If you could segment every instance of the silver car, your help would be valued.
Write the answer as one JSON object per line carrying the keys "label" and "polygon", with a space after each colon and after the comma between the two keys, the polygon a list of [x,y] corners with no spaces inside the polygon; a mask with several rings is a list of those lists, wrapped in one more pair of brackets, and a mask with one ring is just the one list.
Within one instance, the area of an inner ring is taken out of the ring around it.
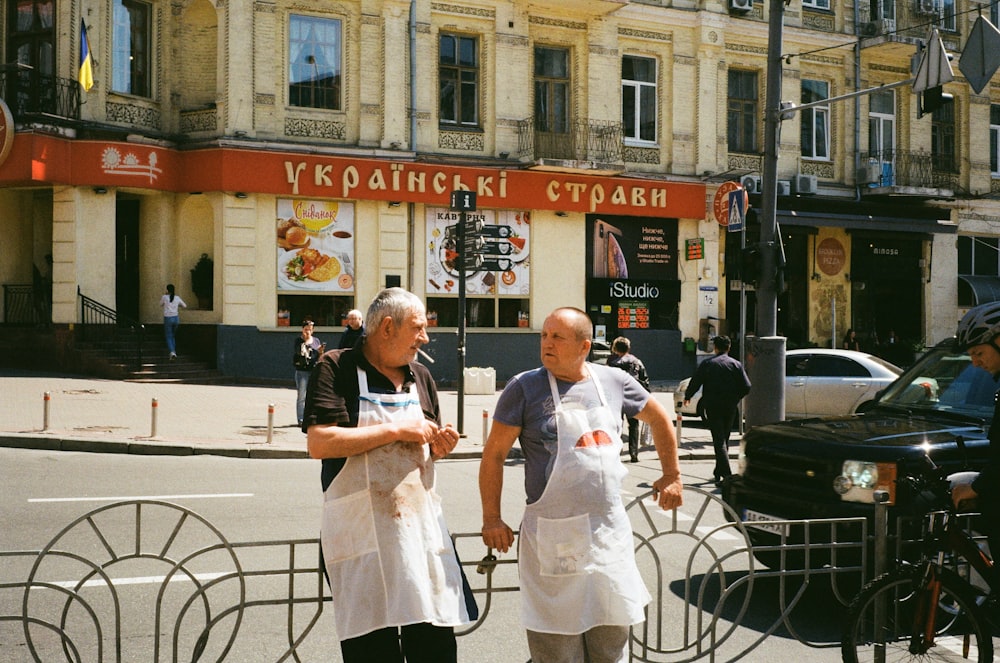
{"label": "silver car", "polygon": [[[902,373],[902,369],[878,357],[862,352],[836,349],[808,348],[787,351],[785,367],[785,419],[852,414],[862,411],[871,404],[878,392],[886,387]],[[682,402],[691,378],[682,380],[675,393],[675,411],[686,416],[696,416],[704,419],[704,411],[700,404],[701,391],[697,392],[686,407]]]}

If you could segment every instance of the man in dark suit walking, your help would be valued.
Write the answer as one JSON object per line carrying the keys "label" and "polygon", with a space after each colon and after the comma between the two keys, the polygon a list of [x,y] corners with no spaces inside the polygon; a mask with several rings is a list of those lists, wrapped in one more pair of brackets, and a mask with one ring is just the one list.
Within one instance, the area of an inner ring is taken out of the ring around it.
{"label": "man in dark suit walking", "polygon": [[727,354],[732,344],[728,336],[717,336],[713,338],[715,356],[703,361],[698,367],[684,394],[684,401],[686,405],[699,389],[703,390],[702,401],[713,441],[716,462],[713,474],[714,481],[718,484],[732,476],[728,454],[728,443],[740,400],[748,394],[751,387],[751,383],[741,363]]}

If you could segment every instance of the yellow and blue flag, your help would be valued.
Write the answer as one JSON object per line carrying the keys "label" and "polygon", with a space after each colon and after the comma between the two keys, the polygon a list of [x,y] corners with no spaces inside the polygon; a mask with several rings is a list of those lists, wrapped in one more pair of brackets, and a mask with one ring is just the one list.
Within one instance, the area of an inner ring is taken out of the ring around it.
{"label": "yellow and blue flag", "polygon": [[86,25],[81,17],[80,64],[78,79],[80,84],[85,91],[89,91],[93,86],[93,68],[88,39]]}

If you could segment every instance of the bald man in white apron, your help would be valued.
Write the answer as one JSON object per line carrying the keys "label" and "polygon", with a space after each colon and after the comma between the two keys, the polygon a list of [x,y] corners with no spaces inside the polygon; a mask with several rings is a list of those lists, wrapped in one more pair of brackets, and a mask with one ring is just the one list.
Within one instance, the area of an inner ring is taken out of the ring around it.
{"label": "bald man in white apron", "polygon": [[521,525],[518,553],[522,601],[522,615],[533,663],[621,663],[628,660],[628,628],[644,620],[644,607],[650,599],[635,562],[632,532],[620,495],[622,478],[628,473],[620,459],[622,413],[649,423],[663,474],[653,485],[661,508],[675,508],[682,502],[675,432],[667,412],[631,375],[617,369],[585,363],[590,348],[591,322],[583,311],[566,307],[553,312],[543,323],[541,349],[543,368],[524,372],[509,381],[497,404],[493,425],[484,449],[479,478],[483,505],[483,541],[503,553],[513,544],[513,533],[500,516],[503,464],[514,441],[519,439],[525,456],[525,486],[528,502]]}
{"label": "bald man in white apron", "polygon": [[417,348],[427,340],[423,302],[399,288],[381,292],[367,314],[372,324],[361,343],[350,349],[333,351],[322,357],[310,383],[305,422],[311,456],[324,459],[324,508],[321,536],[322,552],[334,602],[334,615],[345,663],[376,660],[380,663],[443,663],[458,659],[453,627],[473,621],[475,611],[444,519],[435,486],[434,459],[447,455],[459,440],[454,427],[438,425],[439,411],[433,380],[426,368],[414,362]]}

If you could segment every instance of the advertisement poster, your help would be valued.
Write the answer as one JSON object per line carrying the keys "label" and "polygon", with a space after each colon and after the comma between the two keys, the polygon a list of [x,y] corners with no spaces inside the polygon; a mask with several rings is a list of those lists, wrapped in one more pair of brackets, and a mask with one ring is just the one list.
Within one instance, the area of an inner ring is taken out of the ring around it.
{"label": "advertisement poster", "polygon": [[[476,268],[466,270],[466,293],[470,295],[496,294],[501,295],[528,295],[530,282],[530,213],[526,211],[483,210],[466,213],[467,244],[477,247],[471,251],[470,260],[476,264]],[[428,210],[427,217],[426,251],[427,279],[426,291],[429,296],[444,294],[458,294],[458,280],[459,272],[456,229],[461,216],[459,212],[439,208]]]}
{"label": "advertisement poster", "polygon": [[355,221],[353,203],[320,200],[278,199],[276,219],[277,273],[277,288],[279,292],[353,293],[355,277],[354,227]]}
{"label": "advertisement poster", "polygon": [[590,215],[587,220],[589,240],[587,248],[590,278],[630,280],[673,280],[677,278],[677,222],[673,219],[622,217],[599,217]]}

